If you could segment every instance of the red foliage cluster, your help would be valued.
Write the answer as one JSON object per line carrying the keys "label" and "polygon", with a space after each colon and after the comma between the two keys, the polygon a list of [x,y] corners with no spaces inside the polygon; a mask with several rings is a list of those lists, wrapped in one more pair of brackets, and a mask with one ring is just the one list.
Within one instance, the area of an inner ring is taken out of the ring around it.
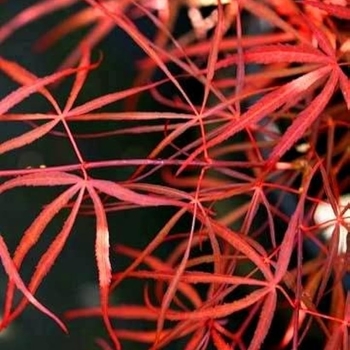
{"label": "red foliage cluster", "polygon": [[[160,349],[181,338],[187,340],[184,349],[259,349],[273,331],[273,319],[283,313],[284,332],[273,345],[278,349],[297,348],[306,339],[311,328],[316,328],[324,349],[349,349],[350,295],[342,280],[349,268],[349,252],[337,250],[342,228],[349,230],[349,204],[339,204],[340,198],[349,191],[350,183],[345,170],[350,160],[350,84],[348,75],[350,58],[350,9],[346,1],[241,0],[237,1],[165,0],[84,0],[82,8],[47,33],[35,45],[36,49],[46,50],[70,33],[90,24],[91,29],[58,70],[51,75],[40,77],[14,62],[0,56],[0,71],[21,86],[0,100],[0,122],[29,123],[31,130],[0,144],[0,155],[24,147],[50,134],[68,138],[77,160],[76,164],[53,166],[37,169],[0,169],[0,194],[24,186],[38,187],[57,186],[67,188],[47,205],[25,231],[14,253],[10,255],[4,238],[0,237],[0,255],[8,279],[0,328],[4,329],[31,303],[54,320],[66,331],[64,323],[35,298],[35,293],[61,253],[78,215],[87,213],[96,217],[96,261],[99,277],[100,307],[67,311],[66,320],[82,317],[102,317],[115,349],[120,349],[125,339],[145,343],[152,349]],[[140,74],[128,89],[97,97],[80,105],[74,105],[92,69],[98,71],[102,59],[92,63],[90,53],[97,50],[97,43],[116,27],[124,31],[148,56],[139,63]],[[119,245],[110,250],[110,233],[107,212],[166,205],[175,209],[174,214],[143,250]],[[125,159],[91,162],[85,159],[76,142],[77,137],[93,137],[97,139],[123,132],[131,137],[143,133],[158,133],[164,137],[146,158]],[[0,28],[0,43],[10,39],[16,30],[50,13],[75,4],[78,0],[42,0],[25,9]],[[24,260],[55,216],[64,209],[70,211],[63,227],[39,261],[27,286],[20,277]],[[144,281],[144,299],[137,305],[111,305],[108,296],[130,277]],[[86,135],[73,133],[71,123],[92,122],[132,122],[130,128]],[[52,105],[53,113],[11,113],[12,109],[33,94],[40,94]],[[93,177],[91,169],[133,166],[134,172],[125,182]],[[194,25],[193,31],[176,38],[171,35],[179,9],[187,6]],[[144,112],[137,106],[140,93],[150,94],[172,112]],[[62,109],[54,97],[56,83],[65,84],[65,78],[73,74],[75,78],[66,103]],[[112,319],[134,320],[153,323],[153,330],[114,329]],[[192,102],[182,84],[190,77],[203,86],[202,102],[198,105]],[[313,219],[315,208],[323,202],[329,202],[334,213],[334,222],[315,223]],[[246,16],[269,24],[269,33],[245,35],[244,24]],[[111,254],[128,256],[132,262],[126,270],[113,272],[110,261]],[[155,38],[149,38],[136,26],[139,17],[147,17],[159,32]],[[124,112],[100,112],[103,107],[125,99]],[[170,242],[175,248],[165,260],[157,256],[157,249]],[[170,98],[162,95],[158,87],[171,81],[176,90]],[[177,223],[188,214],[192,219],[187,232],[177,232]],[[304,246],[309,241],[317,248],[311,259],[304,258]],[[322,230],[327,224],[335,226],[330,241],[322,239]],[[191,130],[193,136],[185,145],[177,146],[178,140]],[[163,71],[164,79],[154,82],[150,81],[156,69]],[[213,10],[208,18],[200,18],[202,5]],[[16,306],[13,299],[17,288],[25,297]],[[181,69],[181,76],[172,74],[170,63]],[[219,75],[226,68],[232,68],[232,77]],[[163,181],[155,184],[150,179],[156,172]],[[97,340],[102,348],[109,349],[106,341]],[[247,67],[258,64],[260,69],[252,72]],[[240,321],[234,327],[229,320],[235,317]],[[320,306],[327,296],[327,305]]]}

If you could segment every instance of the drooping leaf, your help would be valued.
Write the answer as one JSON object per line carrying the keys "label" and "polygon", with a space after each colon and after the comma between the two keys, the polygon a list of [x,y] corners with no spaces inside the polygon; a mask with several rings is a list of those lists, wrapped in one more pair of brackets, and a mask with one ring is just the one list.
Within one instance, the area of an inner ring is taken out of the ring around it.
{"label": "drooping leaf", "polygon": [[[50,270],[55,262],[58,256],[61,252],[66,242],[71,231],[77,216],[82,200],[84,192],[84,188],[81,188],[77,199],[74,204],[69,216],[65,222],[63,227],[49,247],[45,253],[41,257],[38,263],[35,271],[30,281],[28,286],[28,290],[33,294],[35,293],[44,278]],[[9,317],[9,320],[13,320],[15,318],[23,311],[26,306],[28,302],[25,298],[19,304]],[[74,189],[73,194],[75,194],[79,189],[80,185],[76,185],[71,189]]]}
{"label": "drooping leaf", "polygon": [[103,319],[109,334],[117,350],[121,350],[121,345],[113,329],[108,315],[109,303],[109,290],[112,277],[109,248],[110,244],[109,239],[109,232],[106,214],[101,201],[95,189],[94,189],[90,183],[87,188],[90,196],[93,202],[96,218],[96,229],[95,252],[98,271],[101,307]]}
{"label": "drooping leaf", "polygon": [[[16,249],[13,259],[15,266],[19,270],[25,257],[30,250],[37,242],[43,233],[48,224],[49,224],[57,213],[63,208],[79,189],[79,185],[75,185],[63,193],[48,205],[47,205],[24,233]],[[9,319],[14,293],[14,285],[13,281],[9,281],[6,293],[4,311],[4,318]]]}
{"label": "drooping leaf", "polygon": [[[17,288],[21,291],[31,304],[56,322],[64,332],[69,333],[66,327],[62,321],[44,306],[34,297],[26,287],[17,271],[17,270],[10,256],[6,245],[1,235],[0,238],[0,258],[6,273],[8,275],[9,279],[13,281]],[[3,322],[6,322],[6,320],[3,320],[0,325],[0,330],[3,326]]]}

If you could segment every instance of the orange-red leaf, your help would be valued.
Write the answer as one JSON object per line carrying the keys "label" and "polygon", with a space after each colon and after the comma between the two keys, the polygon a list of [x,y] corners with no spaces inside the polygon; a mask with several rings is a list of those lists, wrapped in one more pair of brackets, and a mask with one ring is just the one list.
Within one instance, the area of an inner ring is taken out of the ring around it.
{"label": "orange-red leaf", "polygon": [[218,305],[212,307],[208,307],[191,311],[167,311],[167,318],[170,320],[191,320],[216,319],[225,317],[231,315],[236,312],[244,309],[256,303],[261,300],[269,293],[271,293],[271,287],[265,287],[254,291],[242,298],[234,301],[230,303],[226,303]]}
{"label": "orange-red leaf", "polygon": [[[288,62],[293,63],[318,63],[325,64],[330,63],[330,58],[322,53],[322,52],[314,48],[310,45],[303,44],[297,45],[287,45],[278,44],[274,45],[259,46],[249,49],[244,53],[244,58],[245,62],[251,62],[264,64],[279,63],[284,63]],[[231,57],[224,61],[229,62],[232,60],[236,60],[236,56]]]}
{"label": "orange-red leaf", "polygon": [[[14,282],[16,286],[24,295],[28,300],[34,306],[49,317],[53,319],[60,327],[63,331],[68,332],[66,327],[62,321],[44,306],[34,297],[26,287],[17,271],[17,270],[10,256],[6,245],[1,235],[0,237],[0,258],[7,274],[10,280]],[[3,326],[3,323],[7,321],[5,318],[0,325],[0,330]]]}
{"label": "orange-red leaf", "polygon": [[30,174],[16,177],[7,181],[0,186],[0,194],[6,191],[17,187],[24,186],[48,186],[71,185],[81,181],[81,177],[67,173],[55,171],[48,171],[40,171]]}
{"label": "orange-red leaf", "polygon": [[140,194],[124,187],[114,182],[105,180],[90,180],[89,183],[94,187],[102,192],[106,193],[110,196],[118,199],[122,201],[127,202],[133,203],[142,206],[164,206],[168,205],[170,206],[174,205],[179,206],[184,204],[178,201],[160,197],[161,196],[147,195]]}
{"label": "orange-red leaf", "polygon": [[[22,101],[24,100],[34,93],[40,91],[43,87],[59,80],[64,77],[68,76],[75,73],[79,69],[66,69],[66,70],[49,75],[43,78],[38,78],[35,82],[31,83],[19,88],[8,95],[0,101],[0,115],[5,113]],[[89,67],[85,67],[82,69],[86,69]]]}
{"label": "orange-red leaf", "polygon": [[263,306],[261,311],[259,321],[256,328],[253,338],[250,343],[248,350],[256,350],[260,349],[261,345],[265,338],[270,328],[275,312],[277,301],[277,294],[275,290],[271,290],[271,291],[266,297],[265,301],[263,302]]}
{"label": "orange-red leaf", "polygon": [[331,15],[342,19],[349,20],[350,20],[350,8],[345,6],[335,5],[335,4],[319,2],[306,0],[303,0],[303,3],[316,7],[327,12]]}
{"label": "orange-red leaf", "polygon": [[121,346],[119,341],[116,336],[109,319],[108,312],[109,289],[112,276],[111,269],[109,247],[110,246],[109,239],[109,230],[105,211],[102,202],[97,193],[90,182],[88,187],[88,191],[93,202],[96,218],[96,232],[95,249],[96,259],[99,277],[100,298],[101,302],[101,308],[103,319],[109,334],[117,350],[121,350]]}
{"label": "orange-red leaf", "polygon": [[21,147],[29,144],[40,138],[46,134],[51,130],[59,123],[59,119],[55,119],[35,128],[17,137],[11,138],[11,139],[0,144],[0,155],[9,151],[14,150]]}
{"label": "orange-red leaf", "polygon": [[3,41],[15,31],[24,26],[38,19],[47,14],[68,6],[78,1],[79,0],[63,0],[57,1],[49,0],[45,0],[34,4],[26,9],[21,11],[18,15],[14,16],[11,20],[1,27],[0,28],[0,42]]}
{"label": "orange-red leaf", "polygon": [[301,187],[303,191],[299,199],[298,204],[290,220],[282,242],[278,260],[276,267],[275,278],[276,283],[279,283],[280,281],[285,275],[287,271],[292,253],[296,236],[298,232],[303,216],[305,201],[308,189],[311,181],[316,171],[319,167],[320,163],[318,163],[310,170],[305,178]]}
{"label": "orange-red leaf", "polygon": [[[19,244],[16,249],[13,260],[16,267],[18,270],[20,268],[23,261],[28,252],[37,242],[43,233],[45,229],[54,217],[68,202],[77,191],[79,189],[79,185],[75,185],[63,193],[43,209],[43,210],[30,226],[24,233]],[[10,281],[7,288],[5,301],[4,312],[4,318],[7,318],[10,313],[14,292],[14,285],[12,281]]]}
{"label": "orange-red leaf", "polygon": [[[0,70],[1,70],[15,81],[23,85],[27,85],[28,84],[33,83],[39,78],[18,64],[12,61],[7,60],[1,57],[0,58]],[[56,113],[60,113],[60,109],[55,100],[49,91],[45,88],[37,89],[52,105],[55,109]]]}
{"label": "orange-red leaf", "polygon": [[331,75],[323,89],[315,99],[311,102],[309,106],[300,113],[280,139],[278,143],[271,153],[268,159],[268,163],[274,163],[303,136],[305,132],[315,121],[321,114],[324,109],[331,98],[335,90],[338,80],[338,70],[334,70]]}
{"label": "orange-red leaf", "polygon": [[[79,70],[76,75],[76,79],[75,80],[65,107],[64,110],[65,113],[69,111],[72,107],[79,93],[82,88],[87,77],[88,70]],[[83,52],[83,53],[82,57],[80,61],[79,68],[81,68],[90,66],[90,53],[86,48]]]}
{"label": "orange-red leaf", "polygon": [[[65,244],[70,233],[77,216],[82,200],[84,192],[84,188],[81,188],[79,195],[62,229],[58,234],[45,253],[43,254],[38,263],[35,271],[30,281],[28,288],[31,293],[35,293],[40,284],[49,271],[52,267],[63,248]],[[15,318],[23,311],[27,304],[27,300],[23,299],[19,304],[10,316],[11,320]],[[74,190],[71,196],[75,194],[79,189],[79,185],[75,185],[72,189]]]}

